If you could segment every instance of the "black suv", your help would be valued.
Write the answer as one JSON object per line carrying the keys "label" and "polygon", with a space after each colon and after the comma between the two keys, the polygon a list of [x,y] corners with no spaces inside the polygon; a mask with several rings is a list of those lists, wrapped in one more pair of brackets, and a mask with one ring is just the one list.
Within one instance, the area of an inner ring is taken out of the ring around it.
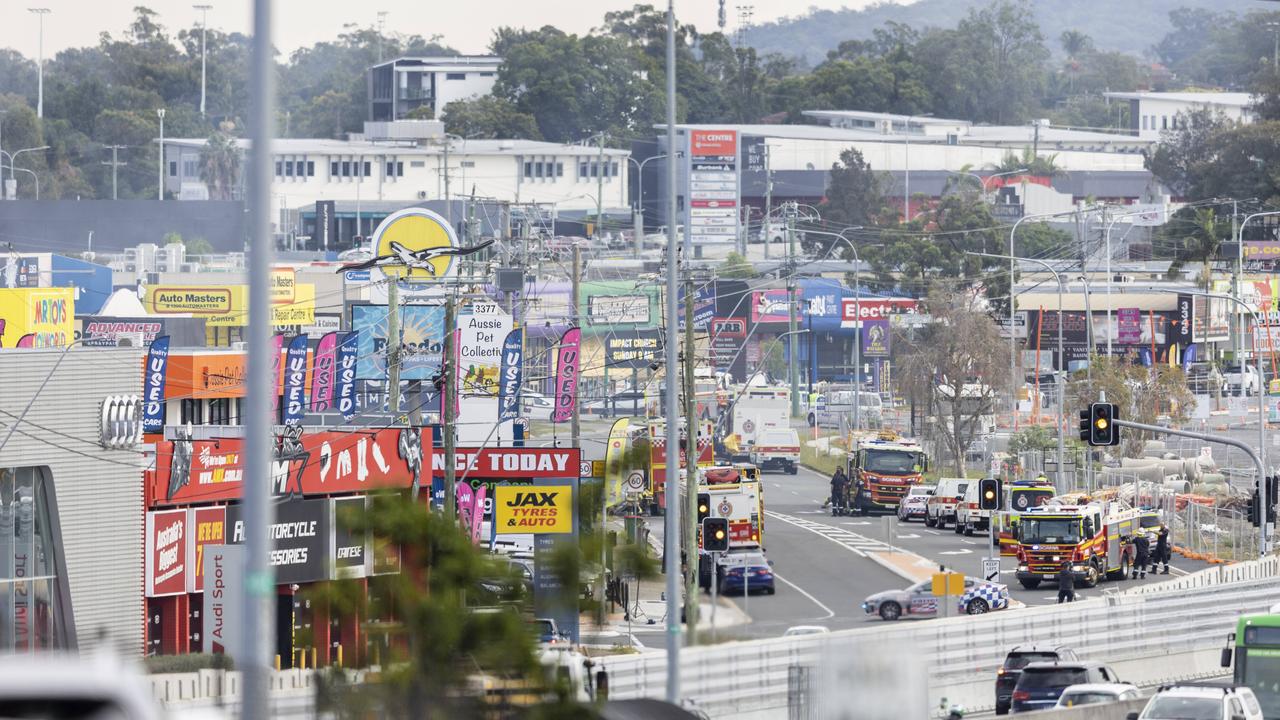
{"label": "black suv", "polygon": [[1012,648],[1007,655],[1001,668],[997,671],[996,686],[996,715],[1003,715],[1009,712],[1011,705],[1013,692],[1023,668],[1032,662],[1075,661],[1079,659],[1073,649],[1063,646],[1035,645],[1020,645]]}
{"label": "black suv", "polygon": [[1012,695],[1011,711],[1015,713],[1041,710],[1053,708],[1066,688],[1073,685],[1100,683],[1110,684],[1121,682],[1117,674],[1109,666],[1095,662],[1064,661],[1060,662],[1033,662],[1022,669]]}

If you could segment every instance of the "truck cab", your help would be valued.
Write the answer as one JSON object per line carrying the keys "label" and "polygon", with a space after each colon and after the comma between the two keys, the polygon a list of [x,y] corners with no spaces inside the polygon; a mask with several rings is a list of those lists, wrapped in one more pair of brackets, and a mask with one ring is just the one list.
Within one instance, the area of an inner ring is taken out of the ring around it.
{"label": "truck cab", "polygon": [[1091,588],[1105,578],[1120,579],[1128,574],[1133,552],[1130,541],[1140,529],[1139,513],[1118,500],[1077,506],[1046,505],[1022,513],[1017,524],[1018,562],[1016,577],[1025,589],[1034,589],[1043,581],[1055,579],[1064,562],[1069,563],[1076,583]]}
{"label": "truck cab", "polygon": [[928,470],[927,456],[921,446],[913,441],[899,438],[893,432],[882,432],[873,439],[860,439],[856,441],[849,457],[847,471],[856,493],[854,499],[855,509],[864,512],[895,512],[901,500],[908,492],[910,487],[923,482],[923,473]]}

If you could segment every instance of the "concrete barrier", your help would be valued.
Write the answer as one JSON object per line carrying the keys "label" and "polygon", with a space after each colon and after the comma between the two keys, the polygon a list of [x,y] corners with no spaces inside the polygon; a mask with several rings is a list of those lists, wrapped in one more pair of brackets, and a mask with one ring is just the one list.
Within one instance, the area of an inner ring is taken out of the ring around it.
{"label": "concrete barrier", "polygon": [[1128,713],[1141,711],[1147,703],[1147,698],[1138,699],[1114,703],[1095,705],[1089,705],[1058,710],[1049,710],[1023,714],[1017,716],[1029,720],[1125,720]]}

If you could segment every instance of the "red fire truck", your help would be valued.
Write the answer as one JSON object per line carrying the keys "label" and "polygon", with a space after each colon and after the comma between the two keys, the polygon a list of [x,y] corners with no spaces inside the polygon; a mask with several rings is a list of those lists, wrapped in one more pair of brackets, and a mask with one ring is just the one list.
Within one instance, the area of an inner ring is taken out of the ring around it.
{"label": "red fire truck", "polygon": [[[665,512],[666,504],[665,486],[667,477],[666,452],[666,430],[664,421],[651,419],[648,423],[632,430],[631,441],[633,447],[648,447],[646,472],[647,486],[641,497],[641,502],[651,515],[660,515]],[[698,467],[710,467],[714,464],[712,439],[713,423],[709,420],[699,421],[696,433],[696,463]],[[680,428],[680,469],[682,473],[687,467],[687,436],[683,422]]]}
{"label": "red fire truck", "polygon": [[912,440],[901,439],[894,432],[883,432],[872,439],[855,439],[852,452],[848,459],[848,475],[857,493],[853,500],[856,510],[869,511],[895,512],[902,498],[908,493],[910,486],[921,483],[928,466],[926,453],[920,445]]}
{"label": "red fire truck", "polygon": [[728,519],[730,547],[754,548],[763,546],[764,500],[759,468],[748,464],[737,464],[728,466],[715,466],[703,470],[698,488],[699,516]]}
{"label": "red fire truck", "polygon": [[1076,583],[1091,588],[1105,578],[1120,579],[1128,575],[1134,551],[1130,540],[1140,531],[1140,511],[1130,508],[1127,503],[1112,500],[1093,502],[1086,505],[1044,505],[1021,513],[1017,525],[1017,550],[1018,566],[1016,577],[1024,588],[1034,589],[1043,581],[1055,580],[1064,563],[1070,563]]}

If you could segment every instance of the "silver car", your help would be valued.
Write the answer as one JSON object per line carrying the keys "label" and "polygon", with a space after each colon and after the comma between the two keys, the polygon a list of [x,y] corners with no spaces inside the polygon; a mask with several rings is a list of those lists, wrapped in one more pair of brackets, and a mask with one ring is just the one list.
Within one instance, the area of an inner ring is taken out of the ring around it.
{"label": "silver car", "polygon": [[[932,580],[925,580],[902,590],[891,590],[872,595],[862,602],[862,609],[869,615],[878,615],[886,621],[896,620],[903,616],[934,617],[938,615],[941,598],[932,593]],[[1009,593],[1006,585],[984,581],[966,576],[963,594],[954,599],[957,612],[970,615],[981,614],[996,610],[1006,609],[1009,605]]]}

